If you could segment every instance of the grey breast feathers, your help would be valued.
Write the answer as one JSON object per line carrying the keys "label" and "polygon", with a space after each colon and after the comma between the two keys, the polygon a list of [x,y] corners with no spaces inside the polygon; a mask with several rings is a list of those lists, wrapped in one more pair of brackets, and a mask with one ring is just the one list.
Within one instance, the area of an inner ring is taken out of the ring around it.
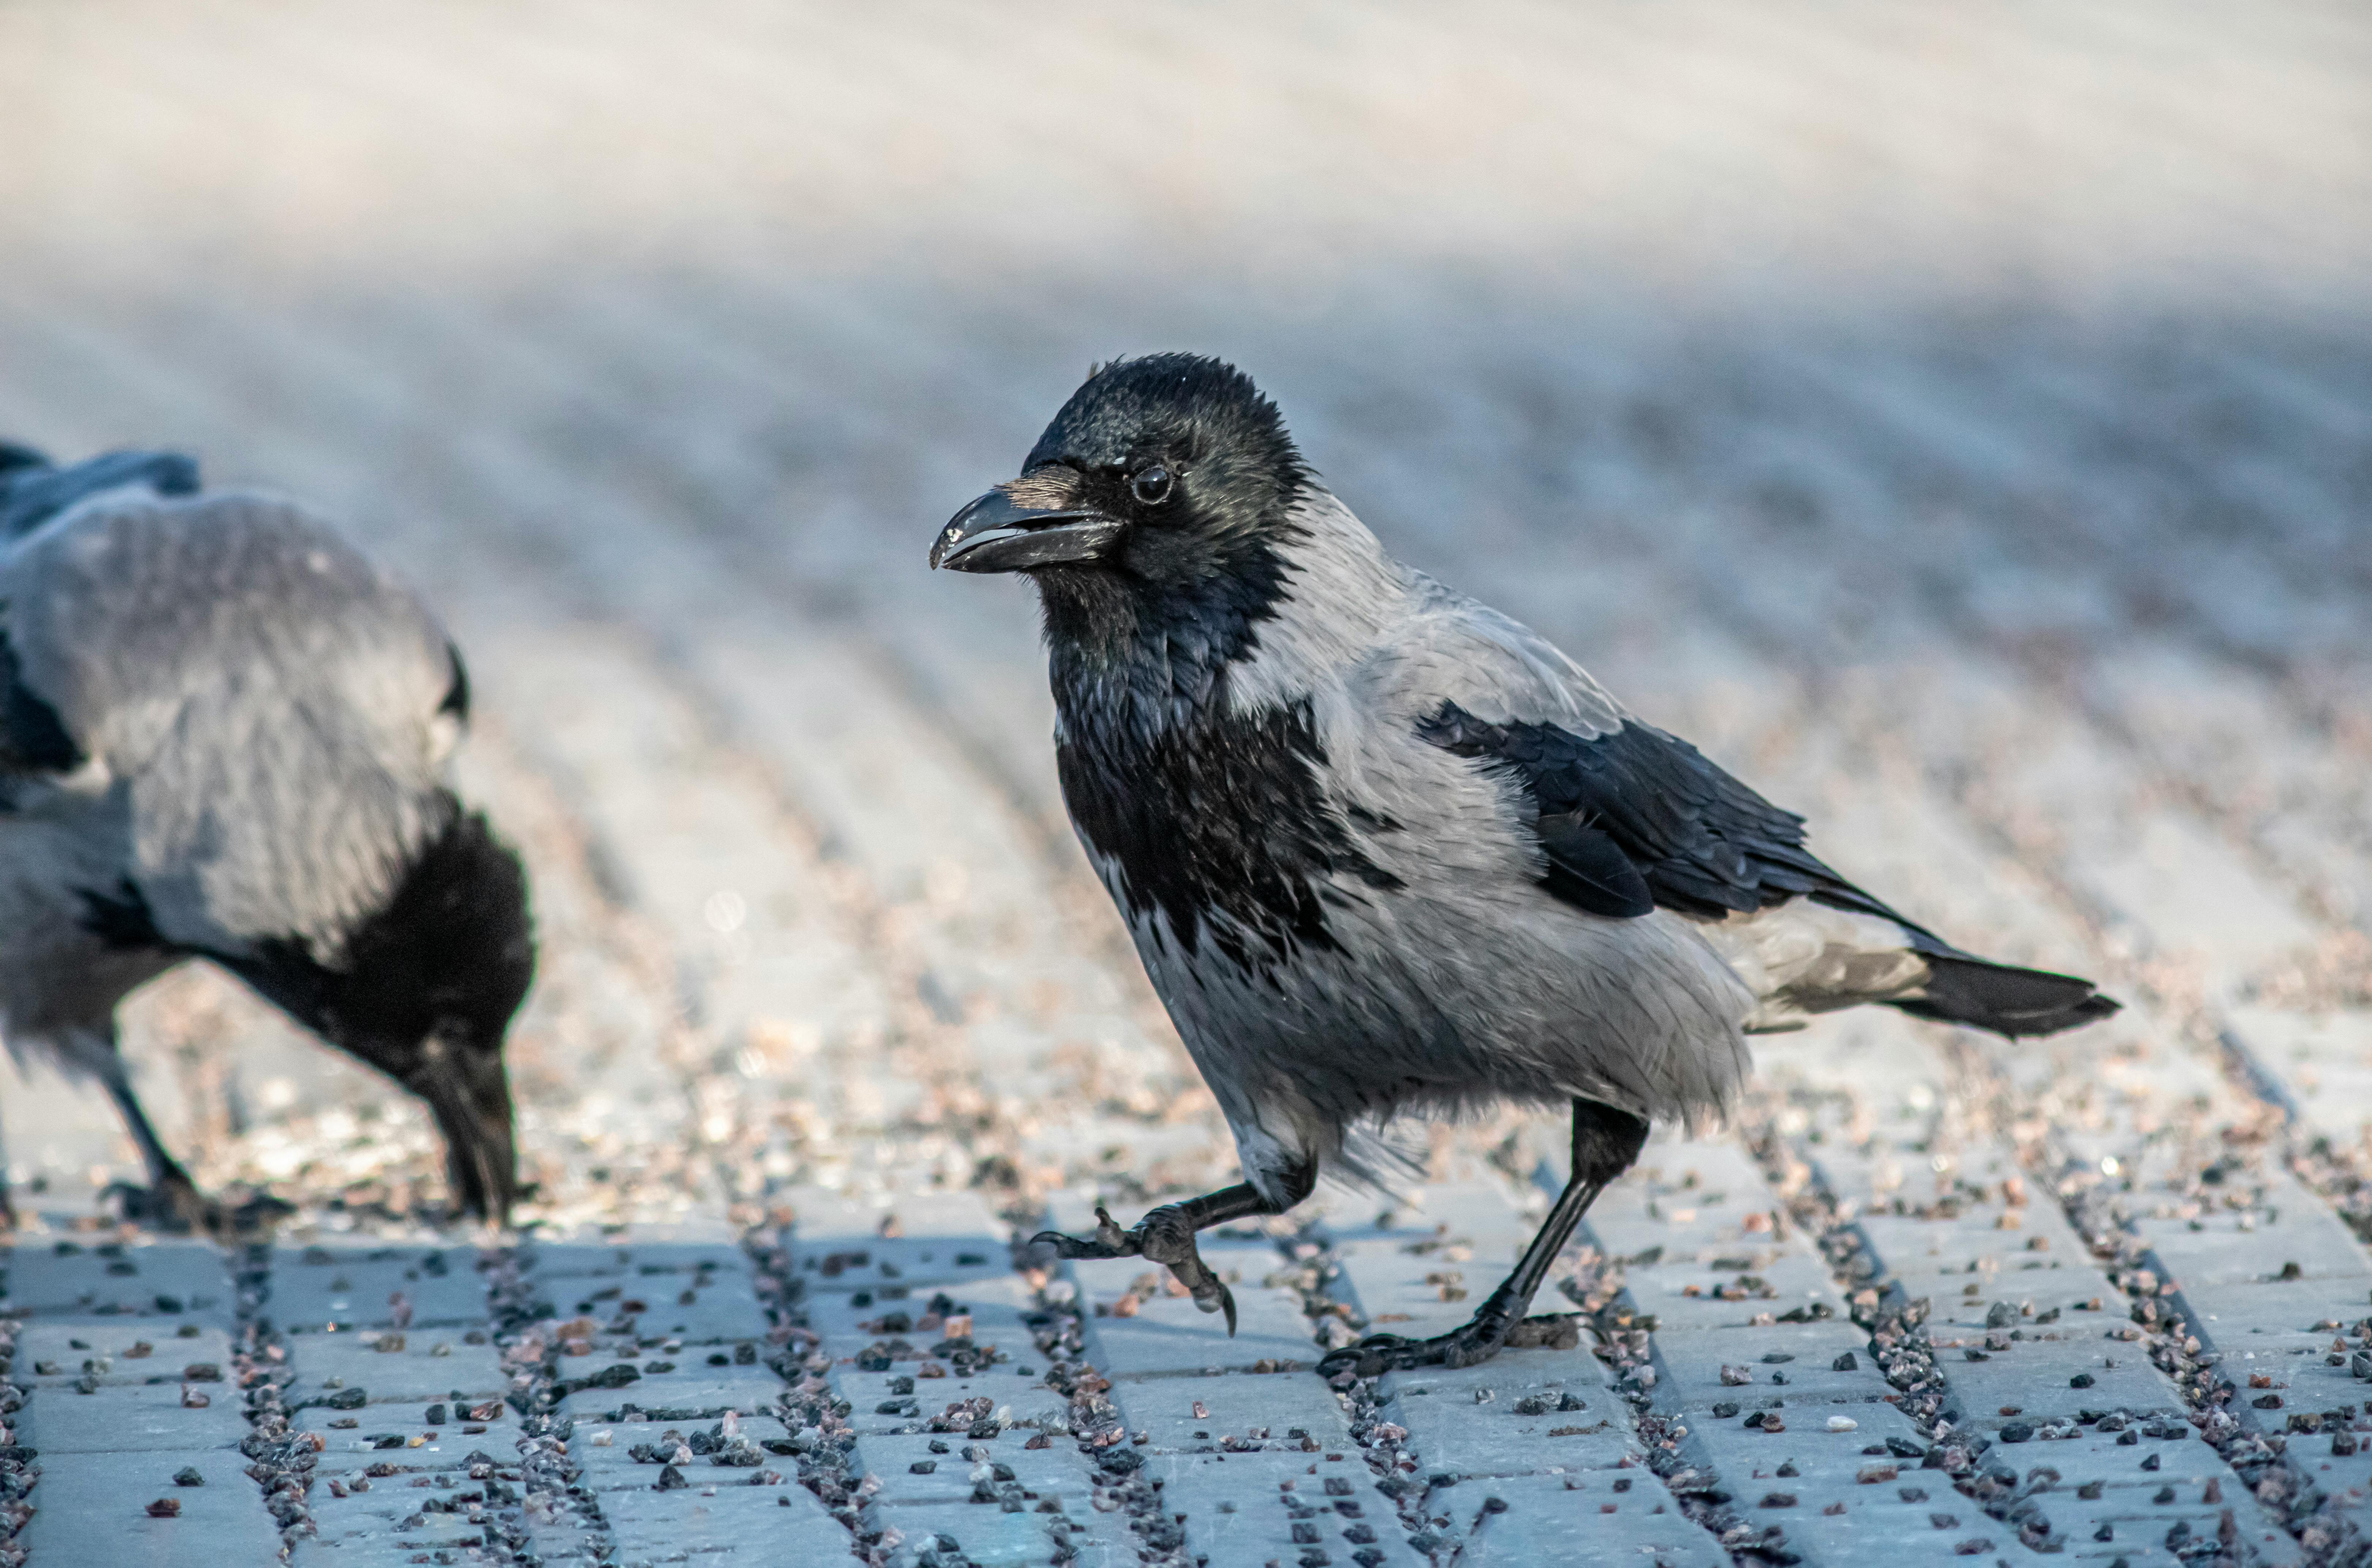
{"label": "grey breast feathers", "polygon": [[465,701],[459,662],[442,628],[419,599],[325,524],[284,502],[236,494],[178,499],[132,494],[83,505],[36,528],[0,555],[0,628],[13,668],[12,710],[48,709],[77,754],[54,785],[58,796],[128,794],[133,877],[160,935],[178,945],[236,949],[260,938],[296,937],[320,950],[384,897],[397,872],[451,807],[438,787]]}

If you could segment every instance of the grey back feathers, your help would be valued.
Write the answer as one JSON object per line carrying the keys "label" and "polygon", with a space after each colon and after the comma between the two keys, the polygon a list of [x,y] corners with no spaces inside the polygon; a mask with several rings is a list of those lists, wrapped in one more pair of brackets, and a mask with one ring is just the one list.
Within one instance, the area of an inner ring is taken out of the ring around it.
{"label": "grey back feathers", "polygon": [[326,957],[355,921],[383,902],[401,869],[441,822],[437,782],[459,724],[444,708],[459,675],[445,633],[418,599],[322,523],[286,503],[237,494],[184,499],[123,494],[59,513],[0,555],[0,620],[18,691],[47,705],[85,759],[72,772],[11,781],[17,812],[117,796],[128,816],[130,865],[159,935],[175,947],[231,951],[273,937],[303,940]]}

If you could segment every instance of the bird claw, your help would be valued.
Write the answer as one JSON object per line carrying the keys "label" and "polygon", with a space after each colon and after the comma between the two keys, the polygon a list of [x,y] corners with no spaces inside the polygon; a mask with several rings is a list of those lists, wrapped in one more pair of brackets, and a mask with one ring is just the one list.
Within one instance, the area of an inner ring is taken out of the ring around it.
{"label": "bird claw", "polygon": [[1143,1255],[1138,1236],[1134,1232],[1122,1230],[1100,1204],[1096,1212],[1099,1224],[1094,1237],[1081,1237],[1056,1231],[1042,1231],[1033,1237],[1033,1245],[1051,1246],[1062,1258],[1106,1260]]}
{"label": "bird claw", "polygon": [[188,1179],[168,1178],[145,1188],[124,1180],[114,1183],[106,1191],[123,1220],[173,1234],[198,1234],[222,1237],[248,1237],[262,1232],[295,1212],[294,1205],[265,1194],[252,1193],[235,1204],[203,1194]]}
{"label": "bird claw", "polygon": [[1164,1205],[1148,1212],[1135,1227],[1123,1231],[1100,1204],[1097,1210],[1098,1227],[1093,1237],[1082,1237],[1053,1231],[1040,1232],[1033,1243],[1050,1246],[1064,1259],[1104,1259],[1140,1257],[1166,1267],[1186,1289],[1201,1311],[1223,1313],[1230,1338],[1238,1331],[1238,1308],[1230,1288],[1201,1258],[1193,1226],[1178,1205]]}

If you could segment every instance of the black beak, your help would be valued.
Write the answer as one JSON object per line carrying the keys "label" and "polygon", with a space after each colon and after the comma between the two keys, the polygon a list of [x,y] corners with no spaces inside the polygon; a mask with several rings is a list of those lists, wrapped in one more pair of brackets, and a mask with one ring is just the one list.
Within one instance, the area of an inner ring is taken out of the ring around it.
{"label": "black beak", "polygon": [[517,1194],[512,1104],[501,1051],[432,1042],[423,1064],[408,1085],[426,1101],[448,1143],[448,1177],[454,1195],[465,1210],[503,1225]]}
{"label": "black beak", "polygon": [[985,494],[959,510],[940,533],[930,553],[930,566],[976,573],[1003,573],[1090,562],[1101,556],[1121,535],[1122,524],[1087,506],[1037,507],[1016,501],[1004,486]]}

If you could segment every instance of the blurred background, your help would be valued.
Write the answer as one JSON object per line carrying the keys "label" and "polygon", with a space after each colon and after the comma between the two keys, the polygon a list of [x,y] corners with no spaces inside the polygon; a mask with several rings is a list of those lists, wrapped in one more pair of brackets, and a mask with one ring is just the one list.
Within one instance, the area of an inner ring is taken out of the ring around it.
{"label": "blurred background", "polygon": [[[2372,17],[2346,4],[1207,6],[11,3],[0,7],[0,431],[74,458],[115,443],[187,448],[211,478],[304,497],[401,565],[450,616],[481,691],[463,779],[533,863],[546,956],[514,1053],[541,1216],[562,1223],[761,1209],[802,1182],[874,1192],[975,1183],[1015,1203],[1076,1182],[1121,1194],[1224,1177],[1233,1154],[1071,840],[1052,785],[1048,703],[1027,588],[926,573],[935,527],[1016,463],[1092,359],[1178,347],[1232,357],[1275,396],[1318,469],[1398,553],[1538,625],[1632,703],[1816,821],[1816,849],[1974,948],[2101,975],[2139,1007],[1976,1097],[2011,1125],[2083,1118],[2102,1062],[2202,1051],[2224,1126],[2285,1105],[2361,1131],[2372,943]],[[153,986],[132,1019],[144,1090],[205,1182],[265,1182],[331,1226],[401,1216],[438,1181],[435,1142],[416,1109],[202,970]],[[0,1085],[8,1170],[66,1215],[136,1165],[102,1098],[34,1070]],[[1893,1017],[1823,1025],[1836,1052],[1881,1050],[1913,1026]],[[1507,1150],[1515,1122],[1442,1134],[1443,1160]]]}

